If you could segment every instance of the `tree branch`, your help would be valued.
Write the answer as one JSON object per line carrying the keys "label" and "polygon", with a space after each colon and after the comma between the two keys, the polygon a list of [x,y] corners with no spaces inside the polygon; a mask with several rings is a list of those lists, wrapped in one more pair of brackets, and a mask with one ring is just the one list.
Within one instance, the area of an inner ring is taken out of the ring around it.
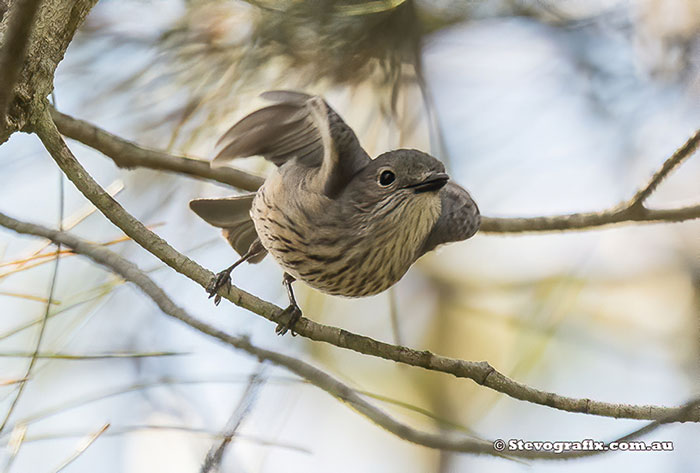
{"label": "tree branch", "polygon": [[[617,443],[628,442],[648,434],[656,430],[660,427],[669,423],[675,422],[675,417],[684,415],[700,408],[700,399],[696,398],[680,406],[679,410],[676,416],[664,417],[647,424],[644,426],[635,430],[608,443]],[[588,451],[572,451],[567,455],[568,459],[587,457],[597,454],[595,450],[590,450]]]}
{"label": "tree branch", "polygon": [[641,206],[648,197],[653,193],[656,188],[670,173],[674,169],[686,159],[696,152],[700,143],[700,130],[698,130],[679,148],[673,154],[651,178],[647,185],[640,189],[630,201],[628,207],[632,208],[636,206]]}
{"label": "tree branch", "polygon": [[24,61],[27,47],[32,29],[33,22],[41,0],[17,0],[11,5],[9,17],[9,25],[4,36],[0,50],[0,122],[4,123],[8,107],[14,95],[14,88],[22,65]]}
{"label": "tree branch", "polygon": [[700,205],[696,205],[673,209],[649,209],[637,205],[633,206],[623,203],[614,208],[598,212],[578,213],[545,217],[511,218],[482,217],[482,222],[479,232],[484,233],[507,233],[544,232],[588,230],[627,223],[670,223],[696,219],[700,218]]}
{"label": "tree branch", "polygon": [[[0,68],[0,100],[5,101],[6,110],[0,110],[0,144],[4,143],[13,132],[23,129],[25,125],[32,108],[43,101],[50,93],[53,87],[54,73],[77,29],[97,0],[41,0],[13,0],[9,13],[2,16],[0,20],[0,41],[2,45],[3,55],[12,54],[8,64],[3,57]],[[33,26],[34,34],[25,34],[26,29],[32,24],[30,17],[34,17]],[[35,7],[39,3],[38,11],[35,15],[31,10]],[[10,81],[15,87],[10,88]],[[7,79],[1,76],[7,74]],[[20,49],[24,49],[24,55]]]}
{"label": "tree branch", "polygon": [[263,178],[242,171],[227,167],[211,168],[209,161],[171,155],[167,153],[144,148],[114,135],[87,122],[73,118],[57,111],[51,107],[51,115],[60,133],[99,151],[111,158],[118,167],[129,169],[139,167],[151,169],[168,171],[214,181],[245,190],[256,191],[263,183]]}
{"label": "tree branch", "polygon": [[266,365],[261,365],[257,371],[251,376],[240,400],[229,419],[221,435],[223,438],[218,442],[218,446],[213,446],[209,449],[199,473],[219,472],[221,463],[226,450],[231,443],[238,430],[245,419],[250,413],[255,402],[256,402],[261,387],[267,379],[263,376]]}
{"label": "tree branch", "polygon": [[[670,417],[680,421],[700,422],[700,408],[688,413],[677,407],[664,407],[648,405],[627,405],[566,397],[532,388],[510,379],[500,373],[486,362],[473,362],[445,357],[431,353],[385,343],[340,329],[316,323],[303,317],[294,327],[298,334],[310,339],[324,342],[360,353],[473,380],[479,384],[518,399],[570,412],[584,413],[608,417],[655,420]],[[111,221],[141,246],[173,269],[206,288],[213,277],[212,273],[178,252],[127,212],[95,182],[70,152],[51,119],[48,110],[38,110],[34,118],[35,130],[51,155],[74,185]],[[218,292],[226,299],[276,323],[287,323],[287,317],[279,307],[258,298],[232,285]]]}
{"label": "tree branch", "polygon": [[[404,440],[431,448],[469,453],[487,454],[496,456],[538,459],[569,459],[597,455],[601,451],[573,452],[556,454],[544,451],[512,451],[502,454],[494,450],[493,442],[445,434],[436,434],[418,430],[396,420],[364,399],[357,391],[326,373],[301,360],[252,345],[247,337],[229,335],[195,318],[174,303],[160,287],[145,273],[134,264],[108,249],[80,239],[72,234],[17,220],[0,212],[0,226],[10,229],[18,233],[46,238],[57,244],[66,246],[137,286],[166,314],[207,335],[258,358],[259,362],[268,361],[286,369],[325,391],[337,399],[348,404],[375,424]],[[650,432],[665,424],[675,422],[682,418],[695,416],[700,407],[700,400],[696,399],[660,416],[657,420],[613,441],[620,442],[634,439]]]}
{"label": "tree branch", "polygon": [[622,223],[641,222],[678,222],[700,218],[700,205],[689,206],[675,209],[649,209],[642,204],[651,195],[656,188],[669,174],[676,167],[696,152],[700,143],[700,128],[679,148],[664,163],[660,169],[656,172],[647,185],[640,189],[633,198],[610,209],[599,212],[579,213],[548,217],[520,218],[482,218],[481,232],[491,233],[518,232],[532,232],[578,230],[588,229]]}
{"label": "tree branch", "polygon": [[[649,209],[640,204],[668,174],[672,169],[694,153],[700,142],[700,129],[689,140],[670,157],[649,183],[633,199],[606,210],[596,212],[568,214],[544,217],[512,218],[482,217],[480,233],[510,233],[566,231],[585,230],[625,223],[678,222],[700,218],[700,205],[689,206],[675,209]],[[209,168],[209,162],[171,155],[167,153],[147,149],[111,134],[90,123],[76,119],[52,109],[51,115],[61,133],[101,152],[113,160],[117,166],[128,168],[141,167],[174,172],[214,181],[249,191],[255,191],[262,184],[263,179],[243,171],[225,167],[221,168]]]}
{"label": "tree branch", "polygon": [[[166,314],[226,344],[255,356],[261,361],[269,361],[274,364],[283,367],[347,404],[376,424],[403,439],[427,447],[465,452],[498,455],[490,442],[461,437],[429,433],[415,429],[396,420],[361,397],[354,389],[308,363],[295,358],[255,346],[245,337],[239,337],[227,334],[195,318],[172,301],[165,292],[134,264],[107,249],[80,239],[71,234],[16,220],[0,212],[0,225],[21,234],[40,236],[73,249],[77,253],[85,256],[137,286]],[[542,458],[554,458],[551,454]]]}

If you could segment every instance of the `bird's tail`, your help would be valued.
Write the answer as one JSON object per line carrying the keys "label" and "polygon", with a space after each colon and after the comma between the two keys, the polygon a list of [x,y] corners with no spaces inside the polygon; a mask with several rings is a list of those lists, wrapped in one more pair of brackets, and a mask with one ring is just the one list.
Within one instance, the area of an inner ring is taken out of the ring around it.
{"label": "bird's tail", "polygon": [[[245,194],[247,195],[216,199],[198,199],[190,201],[190,208],[200,217],[208,223],[221,229],[224,236],[239,255],[244,256],[258,238],[253,222],[250,216],[250,210],[255,194]],[[251,263],[257,263],[265,257],[266,252],[263,252],[247,260]]]}

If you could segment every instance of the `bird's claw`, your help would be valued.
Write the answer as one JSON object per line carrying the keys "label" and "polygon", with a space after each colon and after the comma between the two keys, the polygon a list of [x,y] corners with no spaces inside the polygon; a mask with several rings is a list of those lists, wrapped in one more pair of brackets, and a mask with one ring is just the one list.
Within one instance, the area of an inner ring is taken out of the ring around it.
{"label": "bird's claw", "polygon": [[226,286],[230,287],[231,283],[230,275],[230,271],[226,270],[216,274],[212,279],[206,289],[208,294],[209,294],[209,298],[214,298],[214,303],[218,306],[221,300],[221,296],[217,293],[222,287]]}
{"label": "bird's claw", "polygon": [[290,304],[287,308],[285,308],[281,314],[282,317],[288,315],[289,319],[285,322],[279,322],[275,330],[275,333],[280,336],[284,335],[290,330],[292,336],[296,336],[296,333],[294,331],[294,326],[302,316],[302,312],[298,305],[294,304]]}

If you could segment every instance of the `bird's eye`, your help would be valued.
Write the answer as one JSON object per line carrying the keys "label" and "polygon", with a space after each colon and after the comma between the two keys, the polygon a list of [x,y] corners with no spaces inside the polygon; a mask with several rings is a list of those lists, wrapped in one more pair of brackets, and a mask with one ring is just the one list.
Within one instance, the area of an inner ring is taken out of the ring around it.
{"label": "bird's eye", "polygon": [[395,175],[392,171],[388,170],[384,170],[380,175],[379,177],[379,181],[380,185],[385,186],[385,187],[391,185],[395,180]]}

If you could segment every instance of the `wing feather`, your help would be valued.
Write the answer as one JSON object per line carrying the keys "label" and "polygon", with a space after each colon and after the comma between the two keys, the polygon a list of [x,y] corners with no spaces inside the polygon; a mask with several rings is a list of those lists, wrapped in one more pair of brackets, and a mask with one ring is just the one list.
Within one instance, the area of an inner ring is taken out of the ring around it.
{"label": "wing feather", "polygon": [[294,91],[270,91],[262,94],[264,98],[277,102],[250,114],[238,122],[223,135],[218,144],[221,148],[213,162],[259,155],[279,166],[293,160],[309,168],[316,168],[317,175],[310,182],[317,186],[319,191],[331,196],[337,194],[358,171],[370,162],[370,158],[360,145],[353,131],[322,98]]}

